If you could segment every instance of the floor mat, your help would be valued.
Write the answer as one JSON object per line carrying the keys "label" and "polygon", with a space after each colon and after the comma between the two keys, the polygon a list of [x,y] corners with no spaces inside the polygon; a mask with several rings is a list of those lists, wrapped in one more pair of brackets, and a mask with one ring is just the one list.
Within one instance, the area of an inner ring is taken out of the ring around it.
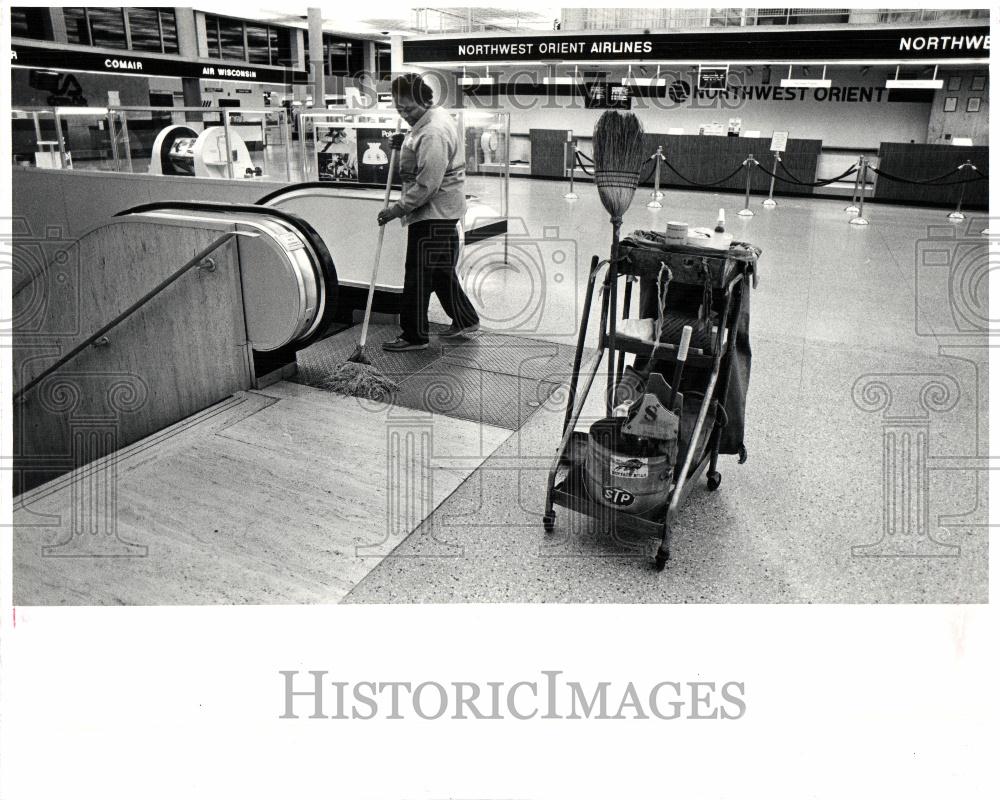
{"label": "floor mat", "polygon": [[444,359],[403,381],[393,400],[396,405],[504,428],[513,431],[518,430],[538,408],[557,388],[557,384],[534,379],[481,370],[450,363]]}
{"label": "floor mat", "polygon": [[[571,374],[575,348],[554,343],[484,332],[453,340],[441,339],[438,335],[446,326],[431,323],[431,343],[426,350],[389,354],[381,349],[381,343],[394,339],[399,333],[396,325],[371,325],[365,351],[376,368],[399,385],[391,400],[397,407],[425,411],[517,431],[537,409]],[[298,372],[293,381],[319,388],[356,350],[360,329],[355,327],[311,346],[298,354]],[[586,351],[583,368],[597,355],[592,351]]]}
{"label": "floor mat", "polygon": [[[399,326],[391,324],[372,324],[369,328],[365,351],[373,366],[385,375],[398,382],[430,365],[452,350],[459,348],[469,343],[472,336],[454,340],[442,339],[435,334],[446,329],[443,325],[430,324],[431,340],[428,349],[398,353],[383,351],[381,344],[396,339],[399,334]],[[361,331],[360,326],[354,326],[348,330],[322,340],[297,353],[298,374],[290,380],[301,384],[322,388],[322,383],[345,362],[356,351]]]}

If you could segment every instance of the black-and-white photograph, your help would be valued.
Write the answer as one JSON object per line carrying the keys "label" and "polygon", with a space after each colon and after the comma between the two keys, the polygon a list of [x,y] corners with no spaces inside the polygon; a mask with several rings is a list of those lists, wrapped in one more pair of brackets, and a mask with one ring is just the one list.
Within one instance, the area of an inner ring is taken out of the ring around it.
{"label": "black-and-white photograph", "polygon": [[764,603],[955,603],[987,600],[986,436],[988,120],[957,113],[944,85],[972,84],[988,61],[986,12],[739,9],[558,9],[547,20],[532,12],[468,10],[476,29],[454,29],[468,20],[416,8],[388,34],[331,7],[307,18],[248,9],[235,16],[188,9],[20,7],[12,12],[13,242],[14,602],[29,605],[535,602]]}
{"label": "black-and-white photograph", "polygon": [[990,8],[536,7],[509,0],[492,7],[347,6],[3,7],[10,198],[0,238],[4,283],[4,558],[0,564],[5,797],[58,797],[344,797],[368,799],[650,797],[645,781],[684,797],[987,797],[989,705],[990,540],[989,358],[997,330],[988,295],[1000,224],[989,216]]}

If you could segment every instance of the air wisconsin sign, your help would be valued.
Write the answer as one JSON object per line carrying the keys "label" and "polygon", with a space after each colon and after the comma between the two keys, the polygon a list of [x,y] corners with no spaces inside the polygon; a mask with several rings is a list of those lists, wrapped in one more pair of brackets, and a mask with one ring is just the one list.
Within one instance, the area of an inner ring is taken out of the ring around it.
{"label": "air wisconsin sign", "polygon": [[692,33],[604,34],[578,33],[456,38],[436,37],[402,42],[404,62],[414,64],[494,62],[597,61],[652,61],[686,63],[705,61],[736,63],[750,61],[813,61],[833,63],[838,61],[889,62],[988,59],[990,50],[990,26],[952,26],[909,28],[872,28],[802,29],[792,26],[776,30],[772,27],[730,29]]}
{"label": "air wisconsin sign", "polygon": [[228,64],[217,62],[197,62],[184,59],[174,59],[121,52],[111,53],[31,46],[14,44],[11,51],[11,66],[64,71],[104,73],[183,78],[202,78],[209,80],[278,84],[307,83],[307,72],[289,69],[242,64]]}

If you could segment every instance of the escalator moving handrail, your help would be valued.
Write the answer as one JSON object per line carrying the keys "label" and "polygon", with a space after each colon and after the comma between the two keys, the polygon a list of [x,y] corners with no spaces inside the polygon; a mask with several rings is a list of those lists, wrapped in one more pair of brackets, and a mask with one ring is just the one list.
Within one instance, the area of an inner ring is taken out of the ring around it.
{"label": "escalator moving handrail", "polygon": [[302,349],[320,339],[332,322],[337,310],[338,279],[334,261],[323,239],[311,224],[300,216],[274,207],[251,204],[238,204],[204,201],[158,201],[133,207],[117,213],[115,217],[164,210],[177,210],[245,213],[277,218],[293,226],[311,246],[319,261],[326,292],[323,315],[310,336],[295,342],[296,349]]}

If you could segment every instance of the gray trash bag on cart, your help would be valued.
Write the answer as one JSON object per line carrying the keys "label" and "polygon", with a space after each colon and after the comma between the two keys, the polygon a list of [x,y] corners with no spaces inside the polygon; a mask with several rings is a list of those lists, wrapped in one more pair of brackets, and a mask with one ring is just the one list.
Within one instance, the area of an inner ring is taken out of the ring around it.
{"label": "gray trash bag on cart", "polygon": [[[746,398],[750,380],[751,354],[749,327],[750,284],[745,279],[736,286],[730,313],[738,313],[728,389],[722,403],[725,423],[721,433],[720,454],[738,454],[742,460],[746,457],[745,438],[745,420]],[[694,317],[702,310],[705,286],[692,283],[683,283],[675,280],[670,282],[667,297],[667,310],[674,313]],[[630,259],[637,249],[654,251],[666,241],[664,235],[654,232],[636,231],[621,242],[621,258]],[[639,316],[645,318],[657,318],[657,287],[655,278],[640,277]],[[689,363],[682,378],[680,390],[687,395],[703,393],[710,375],[710,368],[697,368]],[[747,261],[755,273],[760,250],[748,244],[733,241],[730,254]],[[637,357],[634,368],[642,374],[657,371],[670,375],[672,368],[660,359],[649,360]],[[713,310],[717,312],[721,307],[721,292],[716,292]]]}

